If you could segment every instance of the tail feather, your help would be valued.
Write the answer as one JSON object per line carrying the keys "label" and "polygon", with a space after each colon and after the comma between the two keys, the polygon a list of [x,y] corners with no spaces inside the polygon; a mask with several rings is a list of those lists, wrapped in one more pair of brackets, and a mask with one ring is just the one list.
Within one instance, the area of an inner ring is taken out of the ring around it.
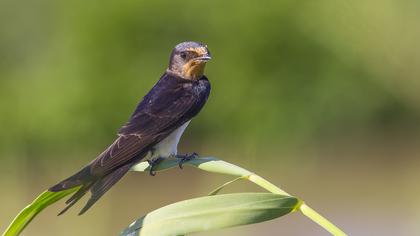
{"label": "tail feather", "polygon": [[123,166],[102,178],[95,182],[91,188],[90,189],[91,193],[92,193],[91,197],[86,204],[79,213],[80,216],[84,213],[97,201],[117,182],[128,172],[132,165],[133,164],[128,164]]}
{"label": "tail feather", "polygon": [[88,183],[84,185],[73,195],[64,203],[68,204],[72,203],[70,202],[76,201],[85,195],[90,188],[92,186],[93,182],[89,182],[91,183]]}
{"label": "tail feather", "polygon": [[87,166],[72,176],[49,188],[49,191],[56,192],[57,192],[73,188],[77,186],[85,185],[93,180],[93,177],[90,172],[90,168],[91,167]]}
{"label": "tail feather", "polygon": [[92,185],[92,183],[91,183],[84,185],[73,195],[65,202],[67,205],[58,215],[58,216],[63,214],[77,202],[87,193]]}
{"label": "tail feather", "polygon": [[57,215],[62,215],[69,209],[77,202],[90,190],[91,194],[90,198],[82,209],[79,214],[80,215],[84,213],[97,201],[117,182],[128,172],[132,165],[133,164],[128,164],[118,168],[114,171],[103,177],[96,177],[91,174],[89,166],[86,167],[74,175],[64,180],[50,188],[48,191],[57,192],[73,188],[77,186],[81,186],[79,190],[69,198],[66,202],[67,206]]}

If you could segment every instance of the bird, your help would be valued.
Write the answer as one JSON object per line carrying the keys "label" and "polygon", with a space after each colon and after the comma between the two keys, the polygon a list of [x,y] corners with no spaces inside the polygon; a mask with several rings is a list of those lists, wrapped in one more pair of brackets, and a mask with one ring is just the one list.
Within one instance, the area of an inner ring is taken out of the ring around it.
{"label": "bird", "polygon": [[90,191],[91,195],[84,206],[80,211],[79,215],[83,214],[96,203],[99,199],[135,165],[146,158],[149,163],[151,176],[155,174],[154,168],[165,158],[176,157],[181,168],[183,163],[198,156],[196,153],[182,155],[177,153],[177,146],[183,133],[192,119],[201,111],[209,96],[211,88],[209,80],[204,74],[206,63],[212,58],[207,45],[198,42],[188,41],[176,45],[170,54],[169,65],[158,81],[139,103],[129,119],[119,130],[115,141],[99,155],[79,171],[50,188],[50,192],[58,192],[77,187],[79,188],[66,202],[66,206],[58,215],[64,213]]}

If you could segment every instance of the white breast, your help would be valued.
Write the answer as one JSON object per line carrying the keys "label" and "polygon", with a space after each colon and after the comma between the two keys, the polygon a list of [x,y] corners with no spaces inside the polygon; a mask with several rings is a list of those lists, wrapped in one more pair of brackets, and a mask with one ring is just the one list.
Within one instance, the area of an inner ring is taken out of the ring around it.
{"label": "white breast", "polygon": [[166,158],[172,155],[176,155],[177,153],[177,147],[180,139],[183,133],[190,122],[191,121],[188,121],[178,128],[171,133],[171,134],[156,145],[154,146],[154,150],[152,155],[151,158],[155,158],[160,157]]}

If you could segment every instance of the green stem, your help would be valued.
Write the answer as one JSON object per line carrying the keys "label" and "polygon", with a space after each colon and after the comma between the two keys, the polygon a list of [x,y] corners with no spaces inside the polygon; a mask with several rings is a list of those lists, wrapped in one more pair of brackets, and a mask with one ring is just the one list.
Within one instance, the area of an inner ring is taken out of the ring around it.
{"label": "green stem", "polygon": [[247,176],[247,179],[252,182],[269,191],[270,192],[283,195],[290,196],[292,196],[286,192],[268,181],[265,179],[255,174],[252,174]]}
{"label": "green stem", "polygon": [[302,203],[299,209],[306,216],[319,225],[325,229],[333,235],[338,236],[346,236],[346,234],[341,230],[325,218],[319,214],[314,210],[304,203]]}
{"label": "green stem", "polygon": [[[296,210],[299,210],[306,216],[310,219],[335,236],[346,236],[346,234],[336,226],[329,221],[318,213],[303,202],[297,205]],[[291,195],[279,188],[263,178],[255,174],[251,174],[246,177],[248,180],[273,193],[291,196]]]}

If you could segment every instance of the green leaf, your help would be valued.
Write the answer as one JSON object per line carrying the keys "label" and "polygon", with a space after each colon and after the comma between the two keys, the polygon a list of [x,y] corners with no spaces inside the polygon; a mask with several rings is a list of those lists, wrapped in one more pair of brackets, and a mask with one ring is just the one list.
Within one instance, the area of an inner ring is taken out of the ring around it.
{"label": "green leaf", "polygon": [[[248,180],[273,193],[284,195],[291,195],[286,192],[271,183],[259,176],[243,168],[219,159],[212,157],[199,157],[186,162],[184,164],[198,168],[205,171],[216,173],[231,175],[238,177],[241,177]],[[159,164],[160,165],[155,166],[155,171],[163,171],[178,166],[178,160],[174,159],[166,159]],[[138,171],[142,172],[150,170],[150,166],[148,162],[144,161],[132,167],[130,171]],[[222,189],[225,185],[221,186]]]}
{"label": "green leaf", "polygon": [[[240,167],[213,157],[199,157],[186,162],[185,161],[185,165],[190,165],[209,172],[239,176],[237,177],[246,176],[252,174],[252,172]],[[178,167],[178,160],[174,159],[166,159],[155,167],[155,171],[161,171],[169,169],[174,167]],[[132,171],[150,171],[150,165],[146,161],[138,164],[131,168]]]}
{"label": "green leaf", "polygon": [[229,181],[218,187],[208,194],[209,196],[218,194],[221,190],[227,186],[240,180],[247,179],[244,177],[238,177],[234,179],[230,181]]}
{"label": "green leaf", "polygon": [[290,196],[268,193],[237,193],[203,197],[187,200],[175,203],[158,209],[142,217],[134,222],[120,234],[123,236],[158,236],[181,235],[190,233],[218,229],[242,225],[257,223],[280,217],[293,211],[300,203],[298,199]]}
{"label": "green leaf", "polygon": [[45,208],[50,205],[70,194],[78,190],[80,188],[79,187],[59,192],[55,192],[45,191],[41,194],[29,205],[24,208],[15,218],[3,234],[3,236],[12,236],[19,235],[22,230],[31,222],[33,218]]}

